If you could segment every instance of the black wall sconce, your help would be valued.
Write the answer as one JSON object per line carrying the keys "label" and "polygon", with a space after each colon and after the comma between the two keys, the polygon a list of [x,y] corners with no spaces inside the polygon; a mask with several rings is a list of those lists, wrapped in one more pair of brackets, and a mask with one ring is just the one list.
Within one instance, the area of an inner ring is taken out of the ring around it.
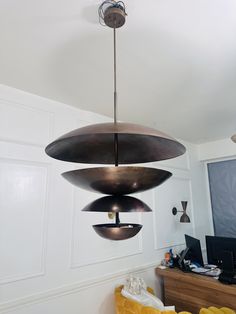
{"label": "black wall sconce", "polygon": [[186,201],[181,201],[182,206],[183,210],[182,211],[178,211],[176,207],[173,207],[172,210],[172,214],[175,215],[179,212],[183,213],[180,218],[180,222],[183,223],[190,223],[191,221],[189,217],[186,213],[187,205],[188,202]]}

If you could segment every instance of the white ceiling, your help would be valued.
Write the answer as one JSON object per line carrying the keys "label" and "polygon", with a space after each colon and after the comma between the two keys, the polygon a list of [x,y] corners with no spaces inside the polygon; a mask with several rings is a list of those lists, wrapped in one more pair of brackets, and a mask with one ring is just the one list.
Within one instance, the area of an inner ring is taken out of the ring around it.
{"label": "white ceiling", "polygon": [[[119,119],[151,126],[166,132],[175,137],[197,143],[228,137],[236,130],[236,0],[126,0],[128,16],[125,26],[118,31],[118,81]],[[113,99],[112,64],[112,30],[98,24],[97,7],[103,1],[93,0],[0,0],[0,82],[4,84],[88,110],[112,116]]]}

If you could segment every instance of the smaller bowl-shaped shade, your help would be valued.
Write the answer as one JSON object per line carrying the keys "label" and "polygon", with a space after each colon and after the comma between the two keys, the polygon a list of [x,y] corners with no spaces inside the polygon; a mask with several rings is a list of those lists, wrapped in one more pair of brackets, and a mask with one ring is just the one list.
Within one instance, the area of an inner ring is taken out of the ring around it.
{"label": "smaller bowl-shaped shade", "polygon": [[143,225],[138,224],[128,223],[121,223],[119,224],[103,224],[93,225],[93,227],[97,234],[102,237],[106,239],[115,240],[125,240],[133,237],[141,230],[142,226]]}
{"label": "smaller bowl-shaped shade", "polygon": [[98,192],[103,194],[120,195],[135,193],[147,190],[155,187],[161,184],[165,181],[172,176],[172,173],[164,170],[154,168],[130,166],[121,166],[119,167],[100,167],[84,169],[75,170],[62,173],[62,176],[71,183],[77,187],[85,189],[89,191]]}
{"label": "smaller bowl-shaped shade", "polygon": [[83,211],[98,212],[148,212],[152,211],[149,206],[140,200],[136,198],[128,196],[106,196],[101,198],[100,198],[90,203],[84,208],[82,209]]}

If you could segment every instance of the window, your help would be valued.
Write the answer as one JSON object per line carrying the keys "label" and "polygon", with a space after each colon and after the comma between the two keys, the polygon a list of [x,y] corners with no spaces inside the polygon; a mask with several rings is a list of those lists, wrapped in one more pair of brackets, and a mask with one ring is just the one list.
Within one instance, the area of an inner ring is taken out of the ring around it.
{"label": "window", "polygon": [[209,184],[210,186],[211,201],[213,218],[215,236],[236,237],[236,160],[230,160],[226,161],[210,163],[208,165]]}

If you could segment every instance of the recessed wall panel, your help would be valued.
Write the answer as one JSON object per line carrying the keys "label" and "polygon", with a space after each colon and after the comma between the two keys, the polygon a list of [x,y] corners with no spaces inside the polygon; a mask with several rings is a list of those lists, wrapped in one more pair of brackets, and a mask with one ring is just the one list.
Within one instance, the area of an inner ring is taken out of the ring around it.
{"label": "recessed wall panel", "polygon": [[12,162],[0,160],[0,236],[0,259],[1,263],[0,272],[0,282],[8,282],[39,275],[43,273],[44,253],[44,244],[46,228],[45,213],[46,208],[47,174],[47,167],[36,163],[29,164],[22,162],[12,161]]}
{"label": "recessed wall panel", "polygon": [[51,135],[52,117],[53,117],[52,113],[38,109],[35,109],[24,105],[12,103],[4,101],[0,101],[0,138],[4,140],[8,140],[16,142],[20,142],[39,145],[44,145],[50,141]]}
{"label": "recessed wall panel", "polygon": [[[153,193],[154,199],[154,219],[153,223],[155,242],[155,249],[157,249],[180,245],[185,243],[184,234],[193,234],[193,221],[191,213],[192,211],[191,184],[190,180],[186,178],[176,177],[172,177],[162,185],[155,189]],[[179,210],[182,211],[181,201],[188,201],[187,212],[191,220],[191,223],[180,223],[180,218],[183,213],[178,213],[175,217],[172,213],[172,208],[175,207]]]}

